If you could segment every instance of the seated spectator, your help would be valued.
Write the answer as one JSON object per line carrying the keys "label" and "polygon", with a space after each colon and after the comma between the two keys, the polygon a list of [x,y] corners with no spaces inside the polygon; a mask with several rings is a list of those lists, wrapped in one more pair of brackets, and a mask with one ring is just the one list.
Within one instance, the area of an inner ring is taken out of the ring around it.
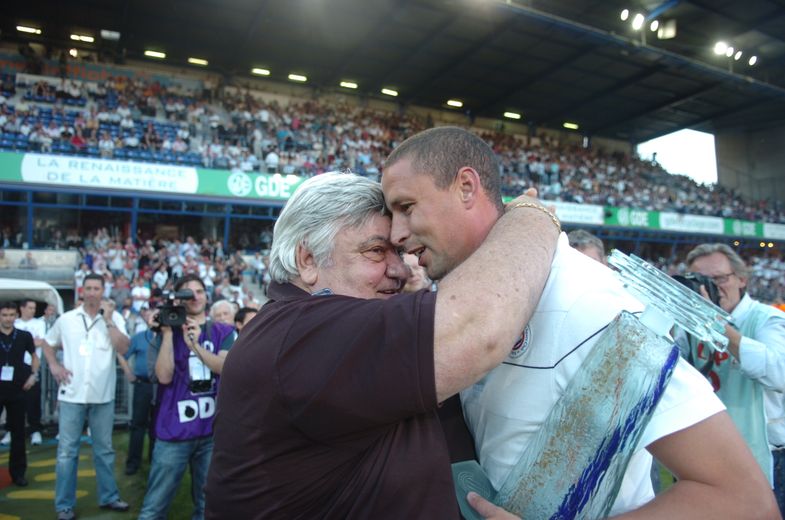
{"label": "seated spectator", "polygon": [[8,259],[5,254],[5,250],[1,248],[0,249],[0,269],[6,269],[10,268],[10,265]]}
{"label": "seated spectator", "polygon": [[32,143],[38,146],[39,151],[46,153],[51,152],[51,148],[53,141],[40,122],[38,122],[30,133],[29,140]]}
{"label": "seated spectator", "polygon": [[135,132],[126,132],[122,142],[123,142],[123,146],[129,148],[134,149],[139,148],[140,144],[141,144],[139,139]]}
{"label": "seated spectator", "polygon": [[77,129],[75,134],[70,138],[70,144],[75,148],[77,152],[84,150],[87,145],[87,140],[83,137],[81,129]]}
{"label": "seated spectator", "polygon": [[171,150],[176,153],[184,153],[188,151],[188,147],[187,143],[178,136],[175,140],[171,145]]}
{"label": "seated spectator", "polygon": [[112,158],[114,154],[115,144],[108,132],[104,131],[102,134],[98,144],[99,151],[102,158]]}

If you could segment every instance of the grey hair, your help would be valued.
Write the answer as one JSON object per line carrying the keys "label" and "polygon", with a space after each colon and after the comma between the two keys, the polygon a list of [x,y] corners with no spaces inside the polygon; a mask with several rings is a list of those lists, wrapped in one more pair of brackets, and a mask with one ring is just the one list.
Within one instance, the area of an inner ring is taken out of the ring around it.
{"label": "grey hair", "polygon": [[297,248],[301,245],[312,253],[317,266],[328,265],[333,255],[335,237],[343,229],[363,226],[373,215],[388,215],[380,183],[351,173],[329,172],[306,180],[286,203],[274,227],[269,266],[270,276],[274,282],[285,283],[299,276],[296,261]]}
{"label": "grey hair", "polygon": [[227,300],[219,300],[214,302],[210,309],[210,317],[214,320],[216,314],[220,308],[228,306],[231,310],[233,315],[235,312],[235,308],[233,303]]}
{"label": "grey hair", "polygon": [[587,231],[582,229],[577,229],[568,233],[567,235],[570,246],[579,250],[587,246],[593,246],[598,249],[600,256],[605,256],[605,250],[603,242],[598,237]]}
{"label": "grey hair", "polygon": [[701,257],[710,255],[714,253],[720,253],[726,256],[730,263],[732,269],[735,275],[741,278],[749,278],[751,271],[750,269],[736,252],[731,247],[726,244],[720,243],[707,243],[699,245],[690,251],[685,259],[688,266]]}

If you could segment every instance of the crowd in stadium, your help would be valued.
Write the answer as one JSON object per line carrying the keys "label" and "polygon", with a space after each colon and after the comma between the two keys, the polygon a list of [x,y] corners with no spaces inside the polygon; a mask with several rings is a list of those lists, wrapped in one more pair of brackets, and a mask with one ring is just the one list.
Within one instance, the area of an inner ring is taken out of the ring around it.
{"label": "crowd in stadium", "polygon": [[[288,104],[266,103],[247,95],[209,100],[152,83],[114,78],[87,92],[75,83],[37,82],[22,92],[4,92],[0,117],[4,143],[14,143],[10,149],[172,163],[216,168],[311,176],[331,170],[349,168],[364,176],[378,179],[385,157],[408,136],[432,125],[431,121],[418,117],[386,114],[344,105],[329,105],[315,101]],[[202,287],[213,310],[213,319],[227,327],[212,360],[222,357],[237,334],[233,324],[237,311],[260,308],[269,280],[267,250],[257,251],[249,263],[240,250],[226,251],[222,240],[188,236],[184,240],[155,238],[138,241],[101,227],[85,234],[80,230],[55,230],[41,247],[79,250],[80,263],[74,274],[74,293],[85,309],[90,302],[106,322],[107,375],[114,369],[114,350],[127,359],[128,337],[117,342],[116,323],[123,325],[128,336],[142,334],[143,342],[153,345],[144,335],[148,326],[144,311],[161,304],[183,279],[192,290]],[[544,138],[526,139],[494,132],[480,134],[500,159],[502,193],[512,196],[531,186],[537,187],[543,199],[771,221],[784,221],[782,209],[763,202],[748,203],[719,186],[700,186],[685,177],[671,176],[654,162],[561,145]],[[782,303],[785,296],[785,261],[775,256],[747,257],[753,272],[748,291],[762,301]],[[141,515],[146,519],[154,506],[166,510],[173,496],[160,498],[158,480],[165,477],[154,456]],[[197,345],[193,337],[180,330],[178,342],[192,350],[213,374],[221,376],[222,358],[216,368],[202,358],[204,346]],[[684,250],[667,259],[651,259],[668,274],[686,273]],[[67,420],[61,407],[59,433],[70,430],[77,446],[82,424]],[[160,379],[163,341],[156,346],[155,375],[166,392],[174,380]],[[127,512],[131,506],[116,495],[100,508]],[[74,519],[73,504],[56,503],[59,519]],[[2,248],[19,244],[16,231],[4,228]],[[115,320],[112,308],[95,298],[96,274],[104,297],[122,315]],[[525,203],[517,207],[540,209],[553,219],[545,224],[561,229],[558,219],[543,207]],[[53,376],[63,384],[55,357],[46,358]],[[127,378],[142,381],[150,368],[146,364],[135,377],[125,367]],[[157,450],[184,440],[159,437]],[[233,303],[226,316],[218,319],[222,301]],[[130,476],[139,470],[128,459],[125,473]],[[215,393],[215,376],[205,379]],[[62,322],[46,338],[58,336]],[[515,255],[495,256],[498,263]],[[66,471],[58,468],[58,485]],[[173,410],[155,417],[176,416]],[[28,481],[16,478],[17,485],[26,486]],[[197,419],[212,423],[210,415]],[[726,279],[734,273],[713,276]],[[204,304],[197,314],[206,314]],[[401,262],[394,253],[392,263]]]}
{"label": "crowd in stadium", "polygon": [[[330,104],[314,100],[282,103],[262,101],[250,93],[203,95],[138,79],[115,77],[88,87],[57,78],[32,84],[14,83],[14,76],[4,75],[0,97],[0,149],[86,155],[98,157],[308,176],[348,168],[362,175],[378,177],[384,157],[406,137],[434,124],[430,117],[377,111],[338,103]],[[499,132],[483,132],[482,136],[500,157],[504,195],[513,196],[529,185],[537,187],[545,199],[785,223],[785,207],[767,200],[749,201],[718,185],[701,185],[684,176],[671,175],[655,162],[559,143],[545,137],[526,138]]]}
{"label": "crowd in stadium", "polygon": [[[263,295],[266,269],[262,254],[257,252],[251,265],[247,264],[239,252],[225,253],[221,242],[203,239],[199,242],[189,236],[185,241],[175,240],[148,240],[138,245],[129,239],[123,241],[118,237],[112,237],[104,227],[88,234],[81,248],[82,260],[74,275],[76,296],[80,296],[83,278],[93,272],[104,277],[105,296],[115,302],[118,309],[137,313],[144,306],[154,306],[161,302],[165,293],[171,291],[175,281],[185,275],[194,274],[200,277],[206,286],[208,301],[227,300],[241,307],[258,307],[260,302],[256,295]],[[250,285],[246,272],[257,286]]]}

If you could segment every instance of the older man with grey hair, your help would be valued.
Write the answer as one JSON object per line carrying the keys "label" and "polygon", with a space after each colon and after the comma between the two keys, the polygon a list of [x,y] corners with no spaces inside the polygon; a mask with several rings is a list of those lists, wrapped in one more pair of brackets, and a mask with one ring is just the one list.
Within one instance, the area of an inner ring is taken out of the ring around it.
{"label": "older man with grey hair", "polygon": [[586,230],[580,229],[576,229],[567,234],[569,245],[589,257],[607,266],[604,244],[601,239]]}
{"label": "older man with grey hair", "polygon": [[773,486],[781,512],[785,512],[785,414],[783,399],[785,388],[785,313],[773,307],[754,300],[746,291],[750,270],[737,253],[724,243],[706,243],[696,247],[687,254],[686,263],[691,271],[707,276],[717,285],[720,298],[719,305],[731,315],[733,325],[727,326],[728,352],[722,353],[709,351],[690,337],[688,359],[711,381],[718,396],[727,407],[728,412]]}
{"label": "older man with grey hair", "polygon": [[[540,296],[559,229],[535,201],[524,201],[501,217],[484,244],[464,264],[442,280],[438,293],[426,290],[399,295],[408,272],[390,238],[391,221],[379,184],[357,175],[329,173],[306,180],[288,202],[276,224],[270,259],[270,300],[244,330],[225,362],[215,425],[215,447],[206,489],[208,518],[459,518],[445,437],[436,411],[440,403],[478,380],[501,361],[520,334]],[[517,238],[524,230],[532,234],[527,248],[520,249]]]}

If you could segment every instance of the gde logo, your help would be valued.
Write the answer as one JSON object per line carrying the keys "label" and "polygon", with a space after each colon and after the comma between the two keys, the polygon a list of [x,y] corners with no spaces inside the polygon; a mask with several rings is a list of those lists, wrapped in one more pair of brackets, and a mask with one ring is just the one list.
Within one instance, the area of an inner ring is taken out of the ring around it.
{"label": "gde logo", "polygon": [[236,196],[246,196],[252,191],[252,180],[247,174],[240,172],[235,172],[230,175],[227,182],[227,187],[232,194]]}
{"label": "gde logo", "polygon": [[198,417],[202,419],[206,419],[212,417],[215,412],[215,401],[213,397],[207,396],[198,398],[198,400],[187,400],[179,401],[177,405],[180,423],[186,423],[194,420]]}

